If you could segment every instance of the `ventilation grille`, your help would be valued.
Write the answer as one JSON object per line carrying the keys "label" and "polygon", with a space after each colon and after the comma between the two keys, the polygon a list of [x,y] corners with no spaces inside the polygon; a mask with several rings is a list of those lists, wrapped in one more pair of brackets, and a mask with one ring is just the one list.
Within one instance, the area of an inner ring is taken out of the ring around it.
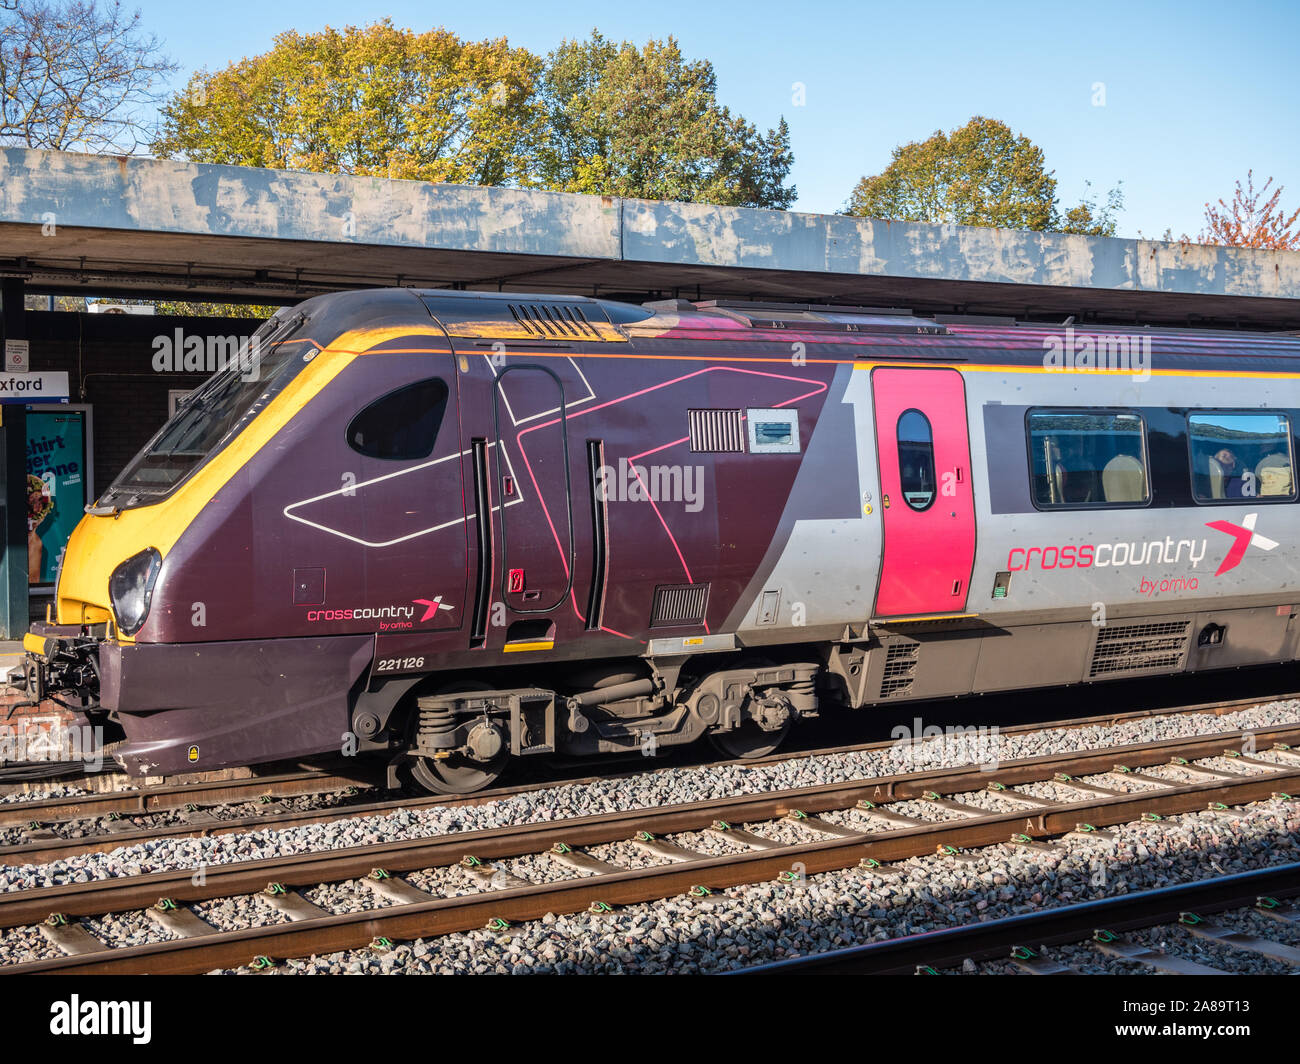
{"label": "ventilation grille", "polygon": [[510,312],[518,323],[527,331],[539,336],[551,337],[600,339],[600,333],[588,320],[579,305],[551,304],[521,304],[509,304]]}
{"label": "ventilation grille", "polygon": [[1100,628],[1088,675],[1092,678],[1117,674],[1167,670],[1181,667],[1188,647],[1191,622],[1185,621],[1159,622]]}
{"label": "ventilation grille", "polygon": [[888,648],[880,688],[880,697],[887,698],[896,697],[910,693],[915,679],[916,669],[919,659],[920,643],[895,643]]}
{"label": "ventilation grille", "polygon": [[690,450],[697,453],[743,452],[745,448],[745,437],[741,409],[693,409],[688,411]]}
{"label": "ventilation grille", "polygon": [[709,583],[681,585],[661,585],[655,588],[650,627],[658,627],[702,624],[705,620]]}

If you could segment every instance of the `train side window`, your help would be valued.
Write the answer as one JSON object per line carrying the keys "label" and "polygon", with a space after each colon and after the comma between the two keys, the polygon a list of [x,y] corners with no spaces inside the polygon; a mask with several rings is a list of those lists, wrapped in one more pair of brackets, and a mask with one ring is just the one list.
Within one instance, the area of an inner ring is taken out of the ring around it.
{"label": "train side window", "polygon": [[1296,498],[1291,426],[1287,415],[1262,412],[1219,413],[1215,412],[1197,412],[1187,415],[1193,494],[1199,504],[1229,503],[1236,499],[1260,499],[1264,501],[1290,501]]}
{"label": "train side window", "polygon": [[1144,425],[1139,414],[1101,410],[1029,412],[1027,426],[1033,504],[1039,509],[1074,509],[1143,506],[1150,501]]}
{"label": "train side window", "polygon": [[431,454],[445,411],[449,394],[448,387],[442,379],[432,378],[406,385],[373,401],[354,416],[347,429],[347,440],[352,449],[365,456],[389,460],[406,460],[424,458]]}
{"label": "train side window", "polygon": [[916,409],[908,409],[901,414],[897,426],[897,435],[901,488],[904,499],[909,507],[917,511],[924,511],[934,502],[936,482],[931,424],[925,415]]}

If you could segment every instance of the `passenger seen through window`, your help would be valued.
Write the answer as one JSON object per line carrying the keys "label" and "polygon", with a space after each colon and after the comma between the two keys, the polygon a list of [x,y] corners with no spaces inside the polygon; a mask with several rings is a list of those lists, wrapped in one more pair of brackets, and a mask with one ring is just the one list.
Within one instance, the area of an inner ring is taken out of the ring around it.
{"label": "passenger seen through window", "polygon": [[1198,412],[1187,416],[1191,448],[1193,492],[1197,502],[1208,503],[1246,498],[1290,499],[1295,497],[1291,429],[1286,415],[1267,413],[1228,413]]}

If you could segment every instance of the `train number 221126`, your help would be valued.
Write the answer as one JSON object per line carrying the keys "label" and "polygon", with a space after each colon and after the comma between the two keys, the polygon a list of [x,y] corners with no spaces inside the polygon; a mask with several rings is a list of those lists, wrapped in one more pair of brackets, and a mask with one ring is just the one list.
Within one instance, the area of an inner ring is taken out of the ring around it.
{"label": "train number 221126", "polygon": [[380,659],[376,667],[376,672],[389,671],[402,671],[423,668],[425,663],[425,657],[407,657],[403,658],[396,658]]}

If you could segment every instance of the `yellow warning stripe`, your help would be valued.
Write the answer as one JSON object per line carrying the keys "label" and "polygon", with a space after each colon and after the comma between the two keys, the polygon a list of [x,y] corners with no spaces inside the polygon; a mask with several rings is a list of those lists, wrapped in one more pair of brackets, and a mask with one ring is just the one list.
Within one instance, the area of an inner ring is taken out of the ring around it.
{"label": "yellow warning stripe", "polygon": [[968,619],[980,617],[979,613],[949,613],[943,614],[920,615],[905,617],[892,617],[872,618],[870,623],[879,625],[955,619]]}

